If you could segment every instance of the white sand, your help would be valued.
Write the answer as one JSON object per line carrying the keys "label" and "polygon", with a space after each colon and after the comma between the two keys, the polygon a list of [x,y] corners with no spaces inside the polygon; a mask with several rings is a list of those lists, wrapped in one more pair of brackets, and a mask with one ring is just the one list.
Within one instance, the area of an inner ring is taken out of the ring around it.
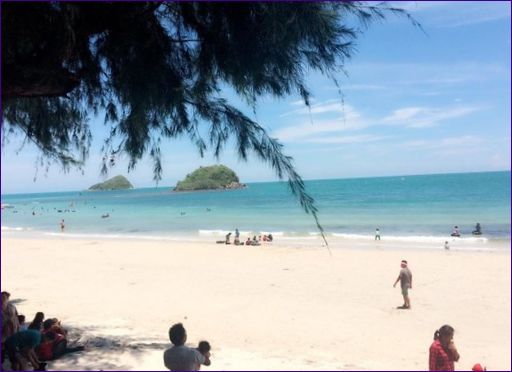
{"label": "white sand", "polygon": [[[30,321],[36,311],[42,311],[49,317],[57,317],[74,332],[91,341],[88,352],[70,355],[50,364],[49,369],[163,370],[162,353],[169,344],[167,333],[169,326],[176,322],[183,322],[188,332],[188,344],[194,345],[204,338],[212,344],[212,365],[203,370],[423,370],[428,369],[428,351],[434,331],[443,324],[451,324],[456,331],[454,340],[462,357],[455,369],[466,370],[479,361],[491,370],[511,370],[511,282],[510,249],[502,246],[501,251],[477,252],[433,250],[406,250],[395,244],[345,241],[329,255],[325,248],[299,248],[292,242],[254,247],[217,245],[210,243],[83,239],[19,239],[2,237],[2,290],[10,291],[19,311]],[[402,304],[400,289],[391,287],[400,270],[399,263],[402,258],[408,259],[413,275],[412,310],[396,310],[396,306]]]}

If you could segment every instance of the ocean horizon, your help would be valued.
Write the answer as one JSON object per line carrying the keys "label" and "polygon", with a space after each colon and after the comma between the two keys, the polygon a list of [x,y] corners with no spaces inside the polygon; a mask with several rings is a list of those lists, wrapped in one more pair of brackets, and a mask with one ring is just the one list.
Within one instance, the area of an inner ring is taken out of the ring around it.
{"label": "ocean horizon", "polygon": [[[216,239],[239,228],[242,240],[254,235],[271,233],[279,239],[313,239],[319,235],[314,219],[303,211],[285,182],[248,183],[245,189],[219,191],[173,192],[171,187],[155,187],[116,191],[79,191],[1,195],[2,209],[2,234],[21,235],[39,233],[50,236],[84,237],[89,236],[112,238],[173,239]],[[510,239],[510,171],[495,172],[460,173],[316,180],[305,181],[307,189],[317,203],[319,220],[327,238],[358,239],[373,239],[376,227],[380,230],[383,239],[408,242],[441,242],[449,236],[454,226],[458,226],[463,239],[475,242]],[[473,236],[471,232],[478,221],[483,231],[482,236]],[[59,225],[61,219],[65,219],[65,232],[61,233]]]}

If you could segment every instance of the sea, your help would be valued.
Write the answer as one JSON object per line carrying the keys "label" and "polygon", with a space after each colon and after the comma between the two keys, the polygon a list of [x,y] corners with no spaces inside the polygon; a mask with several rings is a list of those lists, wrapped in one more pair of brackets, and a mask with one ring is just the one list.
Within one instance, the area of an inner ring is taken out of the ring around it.
{"label": "sea", "polygon": [[[272,233],[276,240],[297,240],[318,239],[319,231],[312,216],[304,212],[290,190],[286,182],[249,183],[245,189],[222,191],[172,192],[172,187],[157,187],[118,191],[84,191],[1,195],[1,221],[2,235],[29,236],[28,235],[108,238],[190,240],[217,240],[238,228],[242,239],[255,235]],[[346,239],[373,240],[376,228],[380,229],[381,239],[389,241],[444,242],[450,235],[454,226],[458,226],[462,240],[485,243],[491,241],[510,241],[511,191],[511,172],[494,172],[340,179],[310,180],[305,182],[308,192],[314,197],[318,210],[318,216],[327,240]],[[482,226],[482,236],[473,236],[472,232],[477,222]],[[65,231],[60,232],[60,222],[65,219]]]}

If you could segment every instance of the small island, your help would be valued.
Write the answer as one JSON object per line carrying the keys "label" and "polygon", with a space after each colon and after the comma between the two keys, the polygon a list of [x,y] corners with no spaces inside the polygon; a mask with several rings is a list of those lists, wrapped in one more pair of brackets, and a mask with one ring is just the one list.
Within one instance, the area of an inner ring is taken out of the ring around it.
{"label": "small island", "polygon": [[202,167],[187,175],[183,181],[179,181],[173,191],[189,191],[212,190],[219,190],[238,189],[246,187],[246,185],[239,182],[239,179],[235,172],[229,168],[223,165],[213,165],[215,166]]}
{"label": "small island", "polygon": [[115,190],[119,190],[132,189],[133,185],[123,176],[119,175],[100,183],[94,185],[89,188],[90,191],[96,191]]}

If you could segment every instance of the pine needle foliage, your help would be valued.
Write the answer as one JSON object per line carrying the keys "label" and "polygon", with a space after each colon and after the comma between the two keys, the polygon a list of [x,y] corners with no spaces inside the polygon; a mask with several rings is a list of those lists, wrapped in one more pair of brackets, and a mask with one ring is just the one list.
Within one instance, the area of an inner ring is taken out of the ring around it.
{"label": "pine needle foliage", "polygon": [[264,95],[280,98],[298,93],[309,107],[311,94],[305,83],[309,71],[319,71],[333,79],[343,68],[346,59],[350,57],[361,27],[392,14],[409,15],[405,12],[382,3],[371,5],[361,2],[76,2],[2,2],[2,94],[4,133],[20,131],[41,149],[43,160],[59,162],[64,168],[82,166],[87,157],[92,135],[88,120],[92,114],[105,113],[105,124],[109,126],[110,134],[105,140],[102,171],[106,173],[122,153],[128,156],[130,171],[146,153],[153,159],[155,181],[162,177],[161,144],[164,140],[188,136],[201,155],[210,150],[218,157],[229,140],[233,139],[240,158],[245,159],[253,153],[272,167],[280,179],[286,178],[304,210],[313,215],[320,231],[316,207],[290,157],[285,155],[278,140],[270,137],[262,125],[249,118],[222,97],[221,86],[228,85],[256,110],[258,99]]}

